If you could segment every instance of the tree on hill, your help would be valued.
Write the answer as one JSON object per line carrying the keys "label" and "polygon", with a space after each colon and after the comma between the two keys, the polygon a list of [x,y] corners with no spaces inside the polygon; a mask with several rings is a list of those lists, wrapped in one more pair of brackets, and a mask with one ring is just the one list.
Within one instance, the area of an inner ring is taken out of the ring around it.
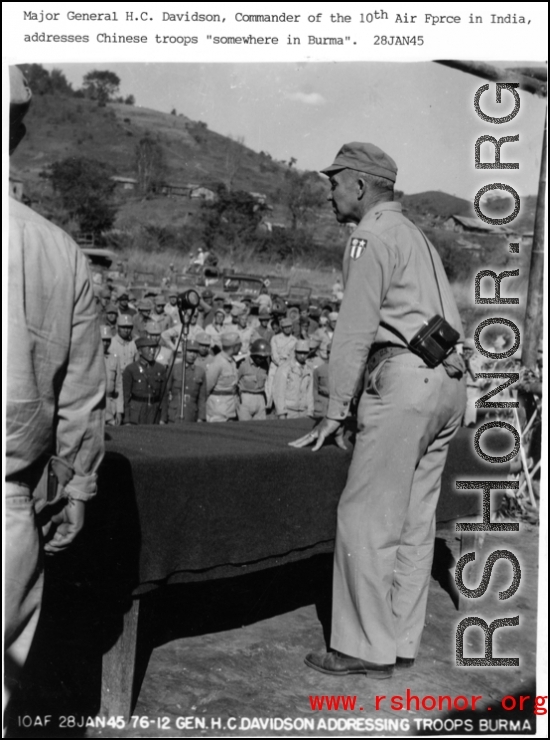
{"label": "tree on hill", "polygon": [[285,204],[290,216],[292,229],[295,230],[300,226],[305,228],[318,209],[324,205],[326,198],[326,190],[316,173],[310,172],[300,172],[292,167],[297,161],[292,157],[284,174],[284,182],[278,193],[279,200]]}
{"label": "tree on hill", "polygon": [[166,171],[166,166],[164,157],[164,153],[160,144],[152,139],[148,132],[138,143],[135,148],[135,164],[137,172],[139,186],[142,194],[146,196],[155,190],[155,186],[165,177]]}
{"label": "tree on hill", "polygon": [[83,88],[88,96],[98,101],[98,105],[103,106],[118,92],[121,80],[116,74],[108,70],[93,70],[85,75],[83,79]]}
{"label": "tree on hill", "polygon": [[202,235],[207,249],[219,251],[223,253],[240,246],[252,243],[256,239],[257,228],[262,219],[266,208],[265,204],[259,203],[252,195],[244,191],[229,192],[225,186],[221,185],[218,189],[217,198],[214,202],[205,202],[200,209],[200,219],[202,223]]}
{"label": "tree on hill", "polygon": [[72,96],[74,95],[74,90],[62,71],[58,69],[53,69],[50,73],[40,64],[23,64],[18,66],[25,76],[30,88],[34,95],[57,94]]}
{"label": "tree on hill", "polygon": [[82,232],[90,232],[97,236],[111,228],[116,216],[116,210],[111,199],[115,184],[110,178],[111,171],[108,166],[100,162],[82,157],[80,158],[70,157],[62,161],[52,164],[48,171],[40,174],[49,179],[56,194],[69,218],[77,221]]}

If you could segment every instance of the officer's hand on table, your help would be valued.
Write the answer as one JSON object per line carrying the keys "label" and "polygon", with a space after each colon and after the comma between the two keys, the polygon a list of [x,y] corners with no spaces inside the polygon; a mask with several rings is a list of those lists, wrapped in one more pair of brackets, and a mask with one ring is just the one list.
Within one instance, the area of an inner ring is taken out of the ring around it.
{"label": "officer's hand on table", "polygon": [[46,553],[53,554],[61,551],[68,547],[73,541],[84,525],[85,515],[85,502],[73,499],[68,499],[66,504],[60,512],[51,517],[50,526],[57,527],[53,536],[45,545],[44,549]]}
{"label": "officer's hand on table", "polygon": [[118,412],[115,415],[115,424],[116,426],[121,425],[122,421],[122,413]]}
{"label": "officer's hand on table", "polygon": [[289,443],[289,445],[298,448],[306,446],[315,442],[312,451],[317,451],[323,445],[326,438],[334,434],[336,443],[341,449],[347,449],[343,436],[343,427],[340,421],[329,419],[325,417],[318,426],[313,429],[310,433],[294,441]]}

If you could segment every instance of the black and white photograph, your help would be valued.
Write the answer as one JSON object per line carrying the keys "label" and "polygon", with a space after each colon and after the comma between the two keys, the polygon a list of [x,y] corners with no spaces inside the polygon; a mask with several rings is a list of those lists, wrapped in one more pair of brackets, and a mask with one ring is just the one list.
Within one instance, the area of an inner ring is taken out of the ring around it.
{"label": "black and white photograph", "polygon": [[[158,5],[4,3],[13,31],[5,35],[3,281],[4,459],[4,737],[547,737],[547,571],[539,556],[547,549],[547,408],[544,403],[547,84],[546,10],[536,5],[457,4],[397,3],[377,9],[346,3],[334,10],[308,3]],[[473,40],[466,52],[450,41],[446,60],[440,42],[453,34]],[[490,56],[476,45],[485,32],[491,37]],[[508,41],[522,38],[518,55]]]}

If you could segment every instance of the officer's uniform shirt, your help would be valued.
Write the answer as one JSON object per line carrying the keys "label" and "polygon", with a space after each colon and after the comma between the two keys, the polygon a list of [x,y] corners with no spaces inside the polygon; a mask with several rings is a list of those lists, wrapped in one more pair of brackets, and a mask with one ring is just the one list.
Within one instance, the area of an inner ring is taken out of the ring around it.
{"label": "officer's uniform shirt", "polygon": [[150,424],[160,421],[157,412],[161,400],[163,388],[166,378],[166,367],[156,362],[150,364],[141,358],[137,361],[127,366],[123,373],[124,409],[124,421],[133,424]]}
{"label": "officer's uniform shirt", "polygon": [[170,326],[172,326],[179,322],[179,311],[177,305],[166,304],[165,309],[165,314],[169,317],[170,321]]}
{"label": "officer's uniform shirt", "polygon": [[206,371],[208,367],[214,359],[214,354],[209,354],[203,358],[200,354],[195,361],[195,365],[202,367]]}
{"label": "officer's uniform shirt", "polygon": [[116,356],[118,358],[122,372],[130,364],[136,361],[138,354],[134,339],[127,341],[123,340],[117,333],[112,339],[110,347],[110,355]]}
{"label": "officer's uniform shirt", "polygon": [[227,421],[236,417],[237,411],[236,395],[238,380],[237,362],[223,351],[214,357],[207,369],[207,421]]}
{"label": "officer's uniform shirt", "polygon": [[[185,389],[184,422],[206,421],[206,373],[204,368],[195,363],[186,366]],[[183,362],[175,366],[168,382],[167,391],[170,395],[164,416],[165,421],[176,423],[180,421],[182,379],[183,381]]]}
{"label": "officer's uniform shirt", "polygon": [[250,358],[245,358],[238,369],[238,385],[240,393],[260,393],[264,392],[268,373],[264,368],[255,364]]}
{"label": "officer's uniform shirt", "polygon": [[251,342],[251,338],[254,332],[254,330],[249,326],[242,328],[239,326],[235,326],[235,330],[239,337],[241,342],[241,346],[240,353],[244,355],[248,353]]}
{"label": "officer's uniform shirt", "polygon": [[397,329],[408,341],[436,314],[443,314],[430,253],[433,259],[446,320],[463,336],[461,320],[441,260],[432,245],[429,250],[423,234],[401,212],[401,203],[385,202],[377,205],[366,214],[353,233],[346,247],[343,264],[345,292],[332,342],[330,362],[330,398],[327,417],[338,420],[347,416],[352,398],[362,381],[369,352],[374,345],[403,344],[392,332],[378,324],[382,321]]}
{"label": "officer's uniform shirt", "polygon": [[225,392],[231,391],[236,394],[238,379],[238,372],[236,363],[234,359],[223,351],[214,357],[208,368],[207,375],[207,391],[209,395],[214,391]]}
{"label": "officer's uniform shirt", "polygon": [[119,359],[116,355],[109,353],[104,355],[107,385],[106,386],[106,423],[110,424],[114,423],[116,413],[122,414],[124,410],[123,399],[122,371]]}
{"label": "officer's uniform shirt", "polygon": [[159,314],[153,311],[151,315],[150,319],[155,322],[160,329],[161,333],[171,327],[173,322],[170,316],[165,313]]}
{"label": "officer's uniform shirt", "polygon": [[142,313],[138,313],[134,318],[134,322],[132,336],[135,339],[146,336],[146,332],[145,328],[146,324],[152,320],[152,315],[149,317],[145,317]]}
{"label": "officer's uniform shirt", "polygon": [[106,319],[102,325],[102,326],[106,327],[110,330],[111,337],[113,337],[117,335],[117,326],[116,321],[114,324],[110,324]]}
{"label": "officer's uniform shirt", "polygon": [[288,336],[281,332],[280,334],[274,335],[271,340],[272,360],[273,365],[278,366],[293,356],[294,350],[297,340],[292,334]]}
{"label": "officer's uniform shirt", "polygon": [[204,330],[212,339],[213,344],[221,349],[221,336],[224,330],[224,326],[217,325],[212,323],[207,325]]}
{"label": "officer's uniform shirt", "polygon": [[302,365],[293,357],[278,367],[274,377],[273,386],[273,399],[277,415],[287,414],[289,416],[307,416],[312,414],[313,410],[312,381],[312,369],[306,363]]}
{"label": "officer's uniform shirt", "polygon": [[326,361],[320,365],[313,368],[313,414],[314,418],[324,418],[328,409],[329,389],[329,366]]}

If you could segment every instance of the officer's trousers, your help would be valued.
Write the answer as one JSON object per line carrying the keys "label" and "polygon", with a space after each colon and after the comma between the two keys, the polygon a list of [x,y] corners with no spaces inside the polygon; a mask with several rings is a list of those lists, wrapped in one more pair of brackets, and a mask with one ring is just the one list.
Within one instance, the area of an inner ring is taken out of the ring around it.
{"label": "officer's trousers", "polygon": [[245,391],[242,391],[239,407],[237,409],[239,421],[260,420],[266,420],[266,403],[264,393],[249,393]]}
{"label": "officer's trousers", "polygon": [[31,493],[28,488],[12,483],[6,483],[5,553],[4,630],[5,670],[3,703],[5,707],[10,696],[18,681],[21,670],[27,658],[35,632],[40,612],[43,584],[42,553]]}
{"label": "officer's trousers", "polygon": [[237,410],[236,395],[219,395],[211,394],[207,399],[206,410],[207,422],[224,422],[236,419],[237,415]]}
{"label": "officer's trousers", "polygon": [[449,378],[442,366],[430,370],[413,354],[403,354],[384,361],[374,371],[361,398],[358,410],[359,429],[347,482],[338,507],[338,525],[335,552],[331,648],[374,663],[393,664],[397,656],[411,659],[416,656],[423,631],[435,536],[435,512],[449,443],[459,427],[465,409],[466,393],[464,381]]}

